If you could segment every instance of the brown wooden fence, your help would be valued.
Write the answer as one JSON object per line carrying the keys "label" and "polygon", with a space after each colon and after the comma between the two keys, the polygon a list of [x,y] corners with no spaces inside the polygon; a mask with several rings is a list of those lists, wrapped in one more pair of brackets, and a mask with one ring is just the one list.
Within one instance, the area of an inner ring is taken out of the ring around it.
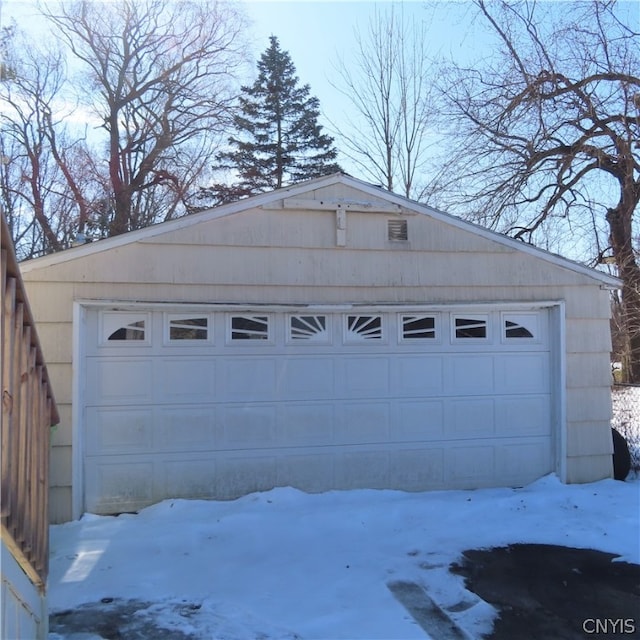
{"label": "brown wooden fence", "polygon": [[0,427],[1,455],[0,478],[0,518],[2,539],[30,579],[39,589],[44,590],[48,571],[48,488],[50,427],[58,423],[59,417],[33,320],[20,273],[9,231],[4,215],[0,215],[2,220],[1,235],[2,300],[0,336],[2,351],[1,387],[2,391],[2,421]]}

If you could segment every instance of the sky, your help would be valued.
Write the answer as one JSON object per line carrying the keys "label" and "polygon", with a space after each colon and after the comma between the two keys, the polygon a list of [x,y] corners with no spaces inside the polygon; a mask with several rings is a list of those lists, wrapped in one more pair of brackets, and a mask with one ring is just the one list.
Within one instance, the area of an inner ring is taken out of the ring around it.
{"label": "sky", "polygon": [[[609,552],[618,560],[640,564],[640,479],[608,480],[582,485],[563,485],[553,473],[525,487],[461,491],[407,492],[383,490],[333,491],[312,495],[287,487],[251,494],[234,501],[167,500],[134,514],[115,516],[85,515],[81,520],[51,527],[48,603],[51,613],[76,610],[83,604],[97,603],[98,612],[111,601],[135,599],[146,603],[132,618],[152,619],[159,628],[203,638],[242,640],[249,638],[364,640],[428,637],[391,593],[388,584],[409,581],[425,591],[472,640],[490,630],[498,611],[465,587],[463,577],[448,571],[465,550],[523,543],[550,544]],[[52,629],[48,640],[101,640],[87,627],[81,635]],[[606,612],[593,611],[593,617],[606,617]],[[126,619],[119,630],[125,634]]]}
{"label": "sky", "polygon": [[[268,46],[270,35],[277,35],[282,49],[289,52],[302,84],[310,84],[311,94],[319,98],[323,125],[335,134],[330,122],[339,127],[343,125],[349,112],[353,114],[348,100],[331,83],[341,85],[336,68],[341,59],[348,63],[353,57],[355,49],[354,40],[356,31],[366,32],[369,21],[376,12],[384,14],[394,5],[401,8],[408,23],[424,23],[428,34],[428,50],[433,55],[473,61],[491,53],[490,38],[481,20],[474,19],[477,14],[471,0],[373,0],[231,0],[245,8],[250,24],[251,54],[255,61]],[[31,28],[40,20],[35,9],[36,0],[0,0],[0,26],[7,25],[14,19],[22,26]],[[634,0],[619,0],[621,15],[629,15],[628,24],[640,23],[640,4]],[[41,0],[46,4],[51,4],[53,0]]]}
{"label": "sky", "polygon": [[[407,23],[425,23],[429,36],[428,50],[434,55],[463,55],[476,46],[482,35],[468,18],[474,13],[470,2],[450,1],[426,2],[419,0],[408,0],[404,2],[327,0],[323,1],[279,0],[250,0],[245,3],[254,35],[254,56],[256,60],[267,47],[269,36],[276,35],[282,48],[289,52],[302,84],[310,84],[311,94],[319,98],[323,124],[334,137],[337,129],[346,126],[347,119],[356,115],[350,102],[336,87],[344,86],[337,72],[342,60],[347,64],[353,58],[356,48],[354,43],[357,32],[365,35],[370,22],[376,14],[383,14],[395,6],[401,6]],[[341,157],[342,164],[349,161]]]}
{"label": "sky", "polygon": [[[471,0],[373,0],[231,0],[237,4],[244,6],[250,25],[249,39],[251,46],[250,56],[256,61],[269,44],[269,36],[274,35],[278,37],[281,47],[290,54],[301,83],[310,85],[312,94],[320,99],[321,123],[336,138],[337,128],[345,128],[348,117],[354,117],[355,113],[349,101],[334,85],[343,86],[337,72],[341,59],[347,64],[354,58],[356,32],[366,33],[369,22],[376,13],[385,14],[393,6],[401,8],[408,24],[424,24],[428,35],[428,50],[431,55],[473,61],[491,53],[491,39],[481,20],[475,19],[476,11]],[[8,25],[13,18],[22,26],[31,28],[41,20],[34,9],[36,0],[0,0],[0,25]],[[634,0],[620,0],[622,14],[628,13],[632,25],[635,13],[640,26],[640,5]],[[46,5],[54,0],[43,0]]]}
{"label": "sky", "polygon": [[[327,131],[336,137],[336,128],[344,127],[348,116],[353,118],[354,113],[349,101],[333,84],[341,85],[336,71],[341,59],[347,62],[353,57],[356,31],[366,32],[370,19],[377,13],[384,13],[394,5],[401,7],[408,22],[424,21],[428,28],[430,53],[453,54],[458,56],[476,48],[481,34],[469,19],[472,14],[472,4],[465,0],[442,0],[426,2],[419,0],[406,0],[399,2],[356,0],[234,0],[245,7],[250,26],[251,57],[256,61],[268,46],[271,34],[277,36],[282,49],[290,54],[301,83],[310,85],[312,95],[320,99],[321,122]],[[14,19],[20,27],[31,28],[41,20],[35,8],[35,0],[0,0],[0,25],[7,25]],[[345,157],[340,157],[341,164],[349,163]]]}

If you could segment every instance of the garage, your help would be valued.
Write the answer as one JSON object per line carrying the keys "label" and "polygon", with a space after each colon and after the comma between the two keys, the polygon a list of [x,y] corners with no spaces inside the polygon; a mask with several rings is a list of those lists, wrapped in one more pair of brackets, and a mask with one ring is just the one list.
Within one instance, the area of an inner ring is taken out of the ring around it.
{"label": "garage", "polygon": [[85,505],[93,513],[128,512],[169,497],[231,498],[281,485],[312,491],[362,487],[410,490],[525,484],[553,470],[551,365],[547,308],[484,309],[370,308],[363,307],[282,309],[265,306],[249,309],[199,307],[189,310],[154,308],[91,308],[87,312],[85,405],[83,409]]}
{"label": "garage", "polygon": [[24,262],[21,267],[62,420],[52,434],[50,508],[52,522],[64,522],[88,511],[102,514],[132,511],[166,498],[232,498],[278,486],[293,486],[308,492],[360,488],[416,491],[497,486],[522,486],[551,472],[567,483],[593,481],[612,476],[610,291],[620,285],[619,279],[342,174],[333,174]]}

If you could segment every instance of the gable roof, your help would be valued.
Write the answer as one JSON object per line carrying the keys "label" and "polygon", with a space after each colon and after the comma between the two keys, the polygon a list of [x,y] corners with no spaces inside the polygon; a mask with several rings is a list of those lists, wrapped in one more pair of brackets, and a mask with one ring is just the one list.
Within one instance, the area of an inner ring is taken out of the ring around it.
{"label": "gable roof", "polygon": [[[622,284],[620,279],[566,258],[523,242],[391,192],[343,173],[335,173],[258,195],[158,224],[30,260],[20,263],[21,271],[25,273],[35,269],[44,268],[147,239],[160,235],[235,214],[252,208],[265,207],[284,199],[296,198],[315,190],[340,184],[356,189],[378,200],[386,200],[391,208],[406,213],[421,214],[456,228],[469,232],[517,251],[523,252],[542,260],[587,276],[609,287],[619,288]],[[334,203],[336,208],[367,210],[366,204],[345,200]]]}

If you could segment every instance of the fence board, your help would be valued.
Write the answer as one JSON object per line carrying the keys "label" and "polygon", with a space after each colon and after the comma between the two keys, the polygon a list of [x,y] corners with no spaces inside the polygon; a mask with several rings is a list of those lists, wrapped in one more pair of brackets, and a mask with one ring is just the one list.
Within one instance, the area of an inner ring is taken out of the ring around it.
{"label": "fence board", "polygon": [[50,427],[58,422],[59,418],[48,375],[5,219],[1,215],[2,221],[2,279],[2,295],[0,335],[2,346],[1,382],[2,420],[0,424],[1,462],[0,483],[0,534],[6,546],[33,583],[41,590],[45,588],[48,570],[48,486]]}
{"label": "fence board", "polygon": [[[2,387],[2,405],[1,458],[0,495],[0,515],[4,524],[9,511],[10,463],[13,451],[11,438],[13,414],[12,410],[13,400],[11,389]],[[13,348],[15,332],[15,310],[16,278],[7,279],[3,278],[2,349],[2,354],[13,354]],[[4,357],[2,363],[2,381],[13,381],[14,357]],[[6,251],[2,251],[2,268],[6,269]]]}

